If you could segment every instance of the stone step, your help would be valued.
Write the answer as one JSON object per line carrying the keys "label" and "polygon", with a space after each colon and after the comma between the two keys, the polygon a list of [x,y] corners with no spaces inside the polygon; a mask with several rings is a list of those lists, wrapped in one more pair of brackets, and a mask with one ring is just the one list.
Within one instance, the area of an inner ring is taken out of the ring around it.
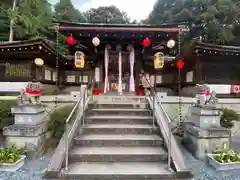
{"label": "stone step", "polygon": [[146,124],[87,124],[89,125],[85,125],[84,129],[83,134],[152,134],[157,132],[157,130],[153,128],[153,126],[149,124],[150,125]]}
{"label": "stone step", "polygon": [[145,109],[137,108],[139,109],[130,108],[128,109],[124,108],[126,109],[116,108],[98,108],[96,109],[91,109],[88,113],[88,115],[122,115],[137,116],[135,115],[147,116],[151,115],[152,111],[149,109]]}
{"label": "stone step", "polygon": [[158,146],[158,147],[163,145],[163,140],[160,136],[156,135],[146,135],[126,134],[110,135],[108,134],[99,134],[95,135],[81,135],[75,138],[75,143],[76,145],[96,147],[105,146],[127,147],[136,147],[136,146],[140,147],[153,146]]}
{"label": "stone step", "polygon": [[136,109],[140,108],[145,109],[149,109],[149,104],[144,102],[145,103],[131,102],[133,101],[123,102],[120,101],[120,102],[93,102],[88,105],[89,108],[113,108],[130,109]]}
{"label": "stone step", "polygon": [[151,116],[126,116],[128,115],[122,116],[117,116],[111,115],[113,116],[108,115],[104,116],[105,115],[97,115],[95,116],[87,116],[85,120],[86,124],[151,124],[153,119],[153,117]]}
{"label": "stone step", "polygon": [[167,158],[167,154],[165,150],[163,148],[159,147],[76,147],[70,151],[69,157],[71,162],[158,162],[162,161],[166,162]]}
{"label": "stone step", "polygon": [[[172,179],[180,179],[176,174],[175,172],[171,171],[168,170],[165,163],[157,162],[94,162],[90,163],[78,162],[79,163],[74,163],[70,164],[68,171],[64,172],[63,177],[63,178],[68,179],[77,179],[100,180],[131,180],[148,179],[152,180],[163,179],[167,180]],[[185,178],[183,174],[181,174],[181,178]]]}

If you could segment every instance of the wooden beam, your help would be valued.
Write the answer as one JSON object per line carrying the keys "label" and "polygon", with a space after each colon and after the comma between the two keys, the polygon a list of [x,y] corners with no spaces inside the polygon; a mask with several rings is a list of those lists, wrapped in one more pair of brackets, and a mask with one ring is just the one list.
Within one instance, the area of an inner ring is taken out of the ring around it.
{"label": "wooden beam", "polygon": [[141,32],[145,31],[160,32],[179,32],[180,28],[183,33],[184,32],[189,32],[189,29],[187,28],[181,28],[182,27],[176,28],[167,28],[149,27],[140,27],[142,28],[136,27],[92,27],[85,27],[81,26],[77,27],[71,26],[60,26],[59,29],[61,31],[95,31],[129,31],[136,31]]}

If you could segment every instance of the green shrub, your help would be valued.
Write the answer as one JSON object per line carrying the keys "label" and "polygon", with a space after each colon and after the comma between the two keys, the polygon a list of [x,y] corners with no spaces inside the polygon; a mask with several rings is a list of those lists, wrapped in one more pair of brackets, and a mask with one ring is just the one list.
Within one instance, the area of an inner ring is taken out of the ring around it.
{"label": "green shrub", "polygon": [[48,129],[51,130],[52,134],[51,138],[47,140],[46,145],[46,146],[43,153],[50,151],[55,148],[58,144],[64,132],[65,124],[65,122],[71,112],[73,108],[73,105],[68,105],[66,106],[65,106],[58,108],[50,115],[50,119],[48,125]]}
{"label": "green shrub", "polygon": [[234,124],[233,121],[235,120],[239,120],[239,116],[236,112],[236,111],[229,109],[223,109],[222,111],[223,115],[222,113],[220,121],[222,127],[228,128],[232,128]]}
{"label": "green shrub", "polygon": [[52,136],[58,139],[60,139],[62,136],[64,132],[64,126],[65,122],[72,110],[73,106],[72,105],[68,105],[63,107],[58,108],[51,114],[48,126],[49,130],[53,131],[52,132]]}
{"label": "green shrub", "polygon": [[1,100],[0,103],[0,129],[1,129],[6,126],[8,126],[12,124],[13,124],[14,120],[13,122],[13,115],[11,113],[11,107],[16,106],[17,104],[17,100]]}
{"label": "green shrub", "polygon": [[13,145],[8,147],[2,148],[0,150],[0,163],[14,163],[18,161],[21,157],[21,150],[17,149],[16,146]]}

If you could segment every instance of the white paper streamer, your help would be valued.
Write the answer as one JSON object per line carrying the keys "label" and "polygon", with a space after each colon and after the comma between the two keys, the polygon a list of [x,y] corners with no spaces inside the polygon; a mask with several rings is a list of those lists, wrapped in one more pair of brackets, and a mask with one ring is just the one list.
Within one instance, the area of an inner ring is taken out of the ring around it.
{"label": "white paper streamer", "polygon": [[108,45],[106,45],[105,48],[104,65],[105,63],[105,78],[104,89],[104,93],[106,93],[109,89],[109,84],[108,80],[109,82],[108,77],[108,66],[109,58],[108,49]]}
{"label": "white paper streamer", "polygon": [[130,53],[130,59],[129,57],[130,61],[130,75],[129,88],[129,92],[135,92],[135,84],[133,72],[134,68],[134,64],[135,58],[134,48],[132,46],[132,49]]}
{"label": "white paper streamer", "polygon": [[120,50],[119,55],[119,60],[118,58],[119,62],[119,71],[118,86],[118,91],[121,95],[122,93],[122,53]]}

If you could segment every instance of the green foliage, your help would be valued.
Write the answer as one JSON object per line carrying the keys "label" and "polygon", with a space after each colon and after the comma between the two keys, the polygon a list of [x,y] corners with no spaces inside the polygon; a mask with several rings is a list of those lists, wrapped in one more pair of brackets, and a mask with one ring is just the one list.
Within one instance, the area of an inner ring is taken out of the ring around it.
{"label": "green foliage", "polygon": [[236,27],[239,26],[240,13],[239,12],[240,4],[238,0],[184,0],[158,0],[148,18],[143,22],[151,24],[171,23],[188,22],[189,26],[200,32],[204,39],[209,42],[221,44],[230,44],[234,42],[236,46],[238,43],[240,46],[240,41],[236,41],[239,36],[239,32],[237,37],[233,32]]}
{"label": "green foliage", "polygon": [[223,109],[222,111],[223,115],[222,113],[220,121],[222,127],[228,128],[232,128],[234,124],[233,121],[235,120],[239,120],[239,116],[236,112],[236,111],[229,109]]}
{"label": "green foliage", "polygon": [[0,151],[0,163],[14,163],[18,161],[21,157],[21,150],[17,149],[16,146],[13,145],[5,148],[1,148]]}
{"label": "green foliage", "polygon": [[113,6],[105,6],[107,7],[101,6],[103,7],[93,8],[89,10],[85,13],[85,17],[87,21],[87,22],[92,23],[105,23],[122,24],[126,24],[130,23],[130,19],[127,14],[126,12],[121,12],[117,7]]}
{"label": "green foliage", "polygon": [[0,7],[0,41],[6,41],[8,40],[9,32],[10,19],[8,17],[5,11],[4,10],[5,8],[9,8],[9,5],[3,4],[1,4]]}
{"label": "green foliage", "polygon": [[215,160],[220,163],[225,163],[240,162],[240,153],[237,152],[232,150],[228,149],[226,145],[224,146],[226,147],[222,147],[224,148],[218,150],[213,154],[217,154],[213,156],[215,157],[214,158]]}
{"label": "green foliage", "polygon": [[52,135],[50,139],[47,140],[46,145],[43,151],[43,153],[45,153],[49,151],[51,151],[58,145],[59,141],[61,138],[64,132],[65,128],[65,122],[71,112],[71,111],[73,107],[72,105],[66,105],[68,106],[64,106],[57,109],[51,114],[48,126],[49,130],[53,131],[52,132]]}
{"label": "green foliage", "polygon": [[52,21],[52,12],[51,7],[47,0],[25,0],[20,2],[18,6],[18,14],[17,18],[15,22],[15,34],[17,38],[22,39],[28,39],[33,37],[44,36],[49,32],[48,28],[50,25]]}
{"label": "green foliage", "polygon": [[11,107],[15,106],[16,104],[17,106],[17,101],[15,100],[5,100],[3,101],[4,100],[0,101],[0,129],[1,129],[6,126],[12,125],[13,123],[13,117],[11,113]]}
{"label": "green foliage", "polygon": [[52,133],[52,137],[55,138],[60,139],[62,136],[64,132],[64,126],[65,122],[69,115],[73,107],[72,105],[68,105],[66,106],[65,106],[58,108],[51,114],[49,123],[48,126],[50,131],[51,129]]}
{"label": "green foliage", "polygon": [[72,0],[60,0],[55,6],[55,10],[54,15],[55,19],[59,21],[74,22],[82,23],[86,21],[83,15],[76,9],[74,7],[71,1]]}

